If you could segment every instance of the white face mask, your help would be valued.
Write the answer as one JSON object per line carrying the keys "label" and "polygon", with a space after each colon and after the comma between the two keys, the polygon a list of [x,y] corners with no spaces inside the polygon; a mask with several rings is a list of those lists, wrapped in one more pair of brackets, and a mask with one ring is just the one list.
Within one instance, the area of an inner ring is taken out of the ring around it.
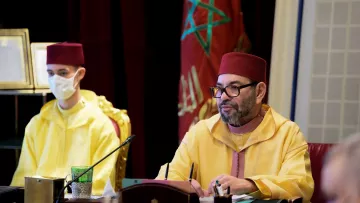
{"label": "white face mask", "polygon": [[57,99],[61,100],[65,100],[69,98],[73,95],[76,90],[74,87],[74,79],[77,74],[77,72],[70,78],[65,78],[60,76],[56,74],[48,78],[49,85],[52,92]]}

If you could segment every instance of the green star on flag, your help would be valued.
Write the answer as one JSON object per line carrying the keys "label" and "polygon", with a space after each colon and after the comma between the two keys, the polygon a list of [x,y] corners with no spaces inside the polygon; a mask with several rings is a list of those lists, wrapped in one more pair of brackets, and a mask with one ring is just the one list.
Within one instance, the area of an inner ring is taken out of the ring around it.
{"label": "green star on flag", "polygon": [[[187,0],[192,3],[192,5],[188,12],[185,22],[185,29],[181,37],[181,40],[185,39],[188,34],[194,33],[201,46],[204,50],[207,55],[209,55],[210,51],[211,42],[212,36],[212,28],[219,25],[224,24],[230,21],[231,19],[222,11],[214,6],[214,1],[216,0],[209,0],[209,4],[202,2],[200,1],[202,0]],[[195,24],[193,17],[195,10],[198,6],[208,10],[208,21],[206,24],[196,25]],[[199,32],[199,31],[207,29],[207,35],[206,42],[202,37]],[[213,18],[214,12],[223,18],[217,21],[213,21]],[[186,29],[186,28],[188,24],[190,24],[190,28]]]}

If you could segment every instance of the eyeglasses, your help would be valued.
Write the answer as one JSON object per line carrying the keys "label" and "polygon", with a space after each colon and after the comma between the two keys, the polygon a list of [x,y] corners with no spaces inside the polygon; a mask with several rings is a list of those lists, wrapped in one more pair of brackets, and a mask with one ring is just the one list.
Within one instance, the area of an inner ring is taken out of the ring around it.
{"label": "eyeglasses", "polygon": [[233,84],[229,85],[224,88],[218,87],[210,87],[210,90],[212,97],[216,98],[220,98],[223,93],[225,92],[227,96],[231,98],[236,97],[240,95],[240,90],[247,87],[256,85],[259,83],[257,82],[252,82],[252,83],[244,85],[238,86]]}

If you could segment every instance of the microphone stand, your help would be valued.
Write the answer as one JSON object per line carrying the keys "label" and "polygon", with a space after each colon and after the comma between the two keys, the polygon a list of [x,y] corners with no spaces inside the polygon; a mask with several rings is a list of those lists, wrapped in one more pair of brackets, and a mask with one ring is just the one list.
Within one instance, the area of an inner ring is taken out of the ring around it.
{"label": "microphone stand", "polygon": [[120,146],[116,148],[108,154],[86,170],[72,180],[69,181],[61,190],[57,198],[56,203],[58,203],[61,195],[67,187],[73,183],[73,182],[77,180],[86,173],[92,169],[97,165],[103,161],[105,159],[118,150],[132,141],[132,140],[135,136],[136,135],[132,135],[126,139]]}

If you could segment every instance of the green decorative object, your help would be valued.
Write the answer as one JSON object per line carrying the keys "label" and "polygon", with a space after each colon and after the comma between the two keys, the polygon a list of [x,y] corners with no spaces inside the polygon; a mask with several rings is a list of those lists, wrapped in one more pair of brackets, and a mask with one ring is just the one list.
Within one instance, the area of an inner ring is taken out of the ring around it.
{"label": "green decorative object", "polygon": [[[73,180],[77,177],[83,173],[90,168],[88,167],[90,166],[73,166],[71,169],[72,180]],[[74,181],[74,182],[83,183],[90,183],[92,182],[93,174],[93,169],[90,169],[90,170],[81,176],[81,177]]]}

